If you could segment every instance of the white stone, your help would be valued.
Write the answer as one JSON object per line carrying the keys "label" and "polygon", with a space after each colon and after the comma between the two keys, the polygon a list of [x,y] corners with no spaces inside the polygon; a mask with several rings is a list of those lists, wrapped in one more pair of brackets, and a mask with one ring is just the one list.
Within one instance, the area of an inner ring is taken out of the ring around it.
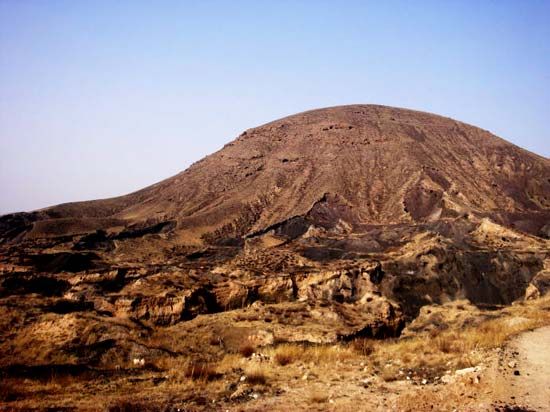
{"label": "white stone", "polygon": [[454,380],[454,378],[450,375],[445,375],[441,377],[441,382],[448,384],[453,382]]}
{"label": "white stone", "polygon": [[464,375],[476,372],[477,372],[481,369],[478,367],[470,367],[468,368],[460,369],[455,371],[455,375]]}

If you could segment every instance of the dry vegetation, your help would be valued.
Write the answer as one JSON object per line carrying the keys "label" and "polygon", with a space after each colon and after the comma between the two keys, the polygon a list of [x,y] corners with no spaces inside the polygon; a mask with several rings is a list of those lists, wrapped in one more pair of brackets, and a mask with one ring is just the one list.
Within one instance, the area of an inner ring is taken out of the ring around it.
{"label": "dry vegetation", "polygon": [[[231,402],[237,402],[233,394],[238,393],[239,402],[278,396],[291,396],[292,391],[298,391],[304,404],[320,410],[330,403],[337,410],[345,410],[350,404],[339,405],[337,396],[327,389],[336,384],[344,388],[359,388],[357,382],[367,381],[365,388],[375,385],[377,393],[389,393],[410,376],[417,386],[410,386],[392,401],[399,411],[423,410],[431,405],[446,405],[450,407],[461,403],[463,393],[474,393],[478,389],[470,380],[450,385],[420,385],[420,380],[427,378],[430,383],[447,371],[480,364],[492,349],[502,346],[506,340],[523,331],[550,324],[550,296],[536,300],[518,303],[496,311],[482,311],[481,323],[461,329],[454,323],[458,317],[451,306],[438,321],[440,327],[416,333],[410,337],[386,340],[358,339],[348,343],[321,345],[294,343],[285,343],[257,348],[244,343],[235,353],[227,353],[218,359],[198,360],[190,356],[165,357],[142,369],[140,378],[124,377],[111,379],[109,385],[117,385],[117,393],[137,390],[142,385],[139,398],[116,398],[103,399],[107,409],[112,411],[155,410],[154,398],[159,403],[159,394],[167,394],[162,402],[172,402],[170,397],[175,393],[183,397],[182,405],[195,405],[199,410],[204,407],[194,403],[206,398],[226,408]],[[0,402],[15,402],[38,393],[60,396],[68,390],[77,391],[83,386],[77,376],[51,375],[47,382],[34,385],[29,380],[22,386],[16,381],[2,381],[0,388]],[[98,392],[106,389],[97,383]]]}
{"label": "dry vegetation", "polygon": [[268,375],[265,369],[259,366],[255,366],[248,369],[245,374],[247,383],[253,385],[265,385],[268,380]]}
{"label": "dry vegetation", "polygon": [[420,368],[446,369],[473,366],[482,361],[484,350],[500,347],[507,339],[524,331],[550,324],[550,297],[535,301],[518,303],[493,314],[494,318],[484,321],[478,325],[459,330],[452,323],[453,313],[449,313],[448,327],[443,330],[436,330],[413,337],[391,340],[352,344],[355,348],[359,347],[360,353],[365,353],[365,345],[369,357],[374,364],[381,364],[390,360],[394,363],[404,365],[409,369]]}

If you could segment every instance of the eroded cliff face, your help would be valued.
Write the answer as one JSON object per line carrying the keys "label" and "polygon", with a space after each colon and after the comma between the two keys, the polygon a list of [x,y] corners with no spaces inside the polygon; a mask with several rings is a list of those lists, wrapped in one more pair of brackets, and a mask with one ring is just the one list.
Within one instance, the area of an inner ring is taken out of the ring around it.
{"label": "eroded cliff face", "polygon": [[321,344],[367,337],[378,339],[399,336],[404,327],[416,318],[423,306],[468,299],[473,306],[489,308],[545,293],[550,286],[550,244],[547,227],[550,220],[550,161],[522,150],[478,128],[438,116],[378,106],[349,106],[302,113],[245,132],[235,141],[176,176],[125,197],[62,205],[31,213],[0,217],[0,367],[9,369],[16,363],[28,365],[77,365],[107,369],[125,368],[132,359],[157,359],[186,353],[207,360],[238,349],[245,344],[260,346],[289,341]]}
{"label": "eroded cliff face", "polygon": [[209,246],[197,248],[172,247],[168,238],[146,235],[137,248],[134,239],[116,242],[115,252],[98,252],[91,257],[88,251],[71,251],[72,240],[52,240],[42,244],[39,255],[32,244],[12,246],[2,256],[0,359],[4,367],[16,362],[30,365],[57,364],[74,364],[105,368],[123,367],[134,358],[154,359],[184,354],[211,359],[223,351],[237,351],[245,344],[259,346],[285,342],[331,343],[365,337],[380,339],[399,336],[406,324],[415,319],[422,307],[466,299],[481,309],[510,304],[516,300],[545,294],[550,283],[550,241],[502,227],[488,220],[461,217],[424,225],[377,227],[360,234],[328,232],[322,228],[310,228],[300,235],[288,238],[277,228],[257,235],[243,246]]}

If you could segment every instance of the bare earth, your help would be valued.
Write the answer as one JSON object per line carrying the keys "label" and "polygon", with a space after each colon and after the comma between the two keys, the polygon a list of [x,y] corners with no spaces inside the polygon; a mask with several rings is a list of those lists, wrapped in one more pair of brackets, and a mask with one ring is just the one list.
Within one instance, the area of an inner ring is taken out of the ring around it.
{"label": "bare earth", "polygon": [[550,342],[550,327],[544,327],[523,334],[511,342],[503,353],[499,362],[498,377],[495,382],[495,388],[501,399],[511,405],[516,405],[528,408],[529,410],[544,411],[550,410],[550,351],[548,346]]}
{"label": "bare earth", "polygon": [[438,115],[376,105],[354,105],[312,110],[246,130],[237,139],[178,174],[142,190],[116,198],[70,203],[33,211],[0,216],[0,410],[167,411],[255,410],[490,411],[550,410],[548,337],[550,312],[550,159],[528,152],[480,128]]}

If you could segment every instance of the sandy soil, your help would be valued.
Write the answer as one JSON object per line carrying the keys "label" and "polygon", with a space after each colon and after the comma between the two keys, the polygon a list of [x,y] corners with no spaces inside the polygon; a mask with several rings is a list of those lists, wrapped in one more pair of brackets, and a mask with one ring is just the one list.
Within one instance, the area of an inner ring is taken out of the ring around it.
{"label": "sandy soil", "polygon": [[503,352],[499,360],[497,379],[495,379],[495,389],[501,400],[507,404],[538,411],[550,411],[550,327],[545,327],[524,333],[512,341]]}

